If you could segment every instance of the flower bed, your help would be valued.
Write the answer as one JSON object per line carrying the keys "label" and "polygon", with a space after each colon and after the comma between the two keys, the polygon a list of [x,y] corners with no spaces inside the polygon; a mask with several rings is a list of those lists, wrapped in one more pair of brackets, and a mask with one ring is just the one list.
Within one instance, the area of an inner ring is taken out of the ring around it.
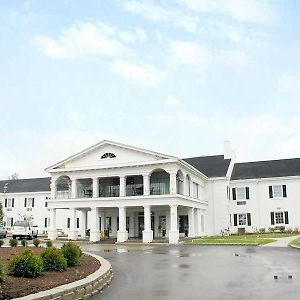
{"label": "flower bed", "polygon": [[[100,262],[96,259],[88,255],[84,254],[81,261],[80,265],[73,267],[68,267],[66,271],[60,272],[45,272],[39,277],[30,279],[28,278],[13,277],[6,275],[5,281],[0,283],[0,299],[11,299],[46,290],[68,283],[76,281],[86,277],[100,268]],[[17,247],[13,248],[0,248],[0,260],[4,267],[7,267],[11,258],[25,250],[25,247]],[[39,255],[46,249],[42,248],[30,248],[35,254]]]}

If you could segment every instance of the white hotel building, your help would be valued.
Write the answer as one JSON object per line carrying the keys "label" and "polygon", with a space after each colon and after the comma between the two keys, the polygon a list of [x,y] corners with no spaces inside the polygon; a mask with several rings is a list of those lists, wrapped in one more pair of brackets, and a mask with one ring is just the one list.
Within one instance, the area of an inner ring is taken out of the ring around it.
{"label": "white hotel building", "polygon": [[70,239],[84,238],[89,231],[90,240],[94,242],[106,237],[115,238],[121,243],[131,238],[140,238],[146,243],[159,239],[168,239],[169,243],[177,243],[181,237],[190,237],[219,234],[224,230],[229,228],[231,232],[245,231],[252,232],[262,228],[281,226],[288,228],[300,227],[300,159],[289,159],[244,163],[235,163],[235,154],[230,147],[229,141],[224,143],[224,155],[194,157],[183,159],[135,147],[108,141],[103,141],[46,169],[51,177],[0,181],[0,198],[3,203],[6,227],[10,228],[17,219],[31,216],[41,232],[47,232],[50,239],[56,239],[58,232],[65,232]]}

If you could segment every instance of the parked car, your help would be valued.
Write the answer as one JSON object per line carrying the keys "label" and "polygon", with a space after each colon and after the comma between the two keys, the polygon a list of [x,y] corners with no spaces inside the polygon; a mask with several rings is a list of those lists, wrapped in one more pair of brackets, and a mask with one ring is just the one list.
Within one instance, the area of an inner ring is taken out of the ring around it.
{"label": "parked car", "polygon": [[37,226],[34,226],[30,224],[30,222],[24,220],[21,221],[16,221],[13,226],[12,231],[12,235],[13,239],[16,239],[17,237],[21,238],[25,238],[32,239],[37,237],[38,233]]}
{"label": "parked car", "polygon": [[6,228],[2,227],[0,227],[0,238],[6,238],[7,236],[7,232]]}

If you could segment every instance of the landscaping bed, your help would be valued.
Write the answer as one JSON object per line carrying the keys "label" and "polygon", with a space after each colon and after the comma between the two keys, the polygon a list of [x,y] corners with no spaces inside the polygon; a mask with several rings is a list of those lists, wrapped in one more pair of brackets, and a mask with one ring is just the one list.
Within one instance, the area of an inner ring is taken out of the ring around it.
{"label": "landscaping bed", "polygon": [[[46,290],[65,284],[79,280],[84,278],[98,270],[100,266],[100,262],[96,259],[88,255],[84,254],[82,257],[80,265],[72,267],[68,267],[66,271],[60,272],[49,272],[44,271],[40,277],[32,278],[14,277],[7,275],[4,282],[0,282],[0,299],[11,299]],[[39,255],[46,249],[39,247],[35,248],[31,247],[11,247],[9,248],[0,248],[0,259],[3,265],[7,267],[11,258],[29,248],[35,255]]]}

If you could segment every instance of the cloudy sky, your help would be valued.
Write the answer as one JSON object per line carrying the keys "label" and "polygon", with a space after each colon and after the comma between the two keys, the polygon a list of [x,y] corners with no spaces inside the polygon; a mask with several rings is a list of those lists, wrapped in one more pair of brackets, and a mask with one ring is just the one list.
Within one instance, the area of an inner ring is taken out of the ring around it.
{"label": "cloudy sky", "polygon": [[222,141],[230,139],[240,161],[300,157],[300,2],[289,0],[164,0],[158,1],[112,0],[108,1],[90,0],[22,0],[0,0],[0,135],[0,178],[5,178],[16,171],[23,178],[34,176],[45,176],[44,168],[62,159],[104,139],[108,139],[178,156],[209,155],[222,153]]}

